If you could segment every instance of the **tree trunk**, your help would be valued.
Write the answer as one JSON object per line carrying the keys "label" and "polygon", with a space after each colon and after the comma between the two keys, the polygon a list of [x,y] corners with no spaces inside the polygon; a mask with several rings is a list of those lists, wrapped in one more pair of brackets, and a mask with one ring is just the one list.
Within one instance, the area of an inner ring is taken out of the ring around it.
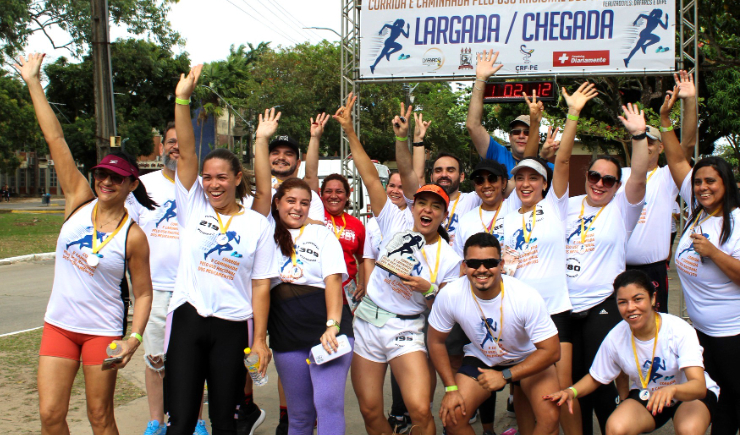
{"label": "tree trunk", "polygon": [[116,136],[115,112],[114,107],[110,53],[108,0],[90,0],[92,15],[92,42],[91,46],[93,55],[94,75],[95,111],[96,119],[96,140],[97,162],[110,152],[110,137]]}

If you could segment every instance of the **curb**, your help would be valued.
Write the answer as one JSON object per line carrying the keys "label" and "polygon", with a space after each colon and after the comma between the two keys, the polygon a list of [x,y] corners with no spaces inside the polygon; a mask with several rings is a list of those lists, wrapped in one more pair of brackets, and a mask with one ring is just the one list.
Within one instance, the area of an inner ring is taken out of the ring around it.
{"label": "curb", "polygon": [[14,264],[20,262],[29,262],[42,260],[53,259],[55,258],[55,252],[50,252],[48,253],[43,253],[31,254],[20,256],[0,259],[0,266]]}

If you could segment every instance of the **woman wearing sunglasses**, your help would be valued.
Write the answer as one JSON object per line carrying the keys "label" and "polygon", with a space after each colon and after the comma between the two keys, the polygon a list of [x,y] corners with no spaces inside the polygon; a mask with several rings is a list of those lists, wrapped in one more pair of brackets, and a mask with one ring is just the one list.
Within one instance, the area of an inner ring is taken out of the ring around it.
{"label": "woman wearing sunglasses", "polygon": [[[77,167],[60,125],[45,96],[39,77],[44,54],[31,54],[25,60],[22,56],[15,66],[28,86],[38,121],[54,161],[60,185],[65,195],[65,219],[56,246],[54,284],[45,316],[39,357],[38,384],[40,414],[43,433],[69,433],[66,416],[73,383],[82,360],[89,419],[94,433],[117,433],[113,407],[113,401],[117,370],[126,365],[140,344],[151,308],[152,287],[149,269],[149,249],[144,232],[129,218],[124,205],[130,192],[146,208],[153,209],[156,205],[148,196],[139,178],[135,158],[122,153],[109,154],[93,169],[94,191]],[[124,338],[122,359],[110,366],[104,364],[106,349],[113,340],[119,340],[125,335],[129,296],[125,270],[129,270],[135,302],[131,336]]]}
{"label": "woman wearing sunglasses", "polygon": [[[649,156],[645,121],[643,111],[631,103],[623,107],[624,113],[619,119],[632,137],[631,176],[620,191],[621,164],[612,156],[598,156],[588,167],[586,181],[586,194],[569,198],[566,233],[566,273],[571,303],[573,307],[571,319],[573,354],[573,379],[579,379],[587,374],[600,345],[606,335],[620,320],[612,284],[616,276],[625,270],[626,246],[630,232],[635,228],[644,204]],[[606,421],[616,405],[617,392],[613,382],[601,387],[592,395],[580,401],[583,429],[584,434],[591,435],[593,428],[591,413],[595,410],[603,434]]]}
{"label": "woman wearing sunglasses", "polygon": [[683,199],[691,208],[691,213],[682,231],[674,257],[685,298],[687,311],[703,347],[707,372],[719,384],[721,391],[716,414],[713,415],[712,434],[735,434],[740,425],[740,379],[737,375],[737,362],[740,358],[740,319],[738,308],[740,304],[740,208],[740,197],[730,164],[718,157],[702,158],[692,169],[684,157],[669,116],[678,95],[678,86],[667,96],[661,111],[661,128],[666,157],[671,173]]}
{"label": "woman wearing sunglasses", "polygon": [[[512,169],[516,191],[521,207],[515,212],[508,214],[503,221],[504,256],[509,274],[538,290],[547,304],[548,311],[558,330],[561,357],[556,366],[559,383],[564,386],[571,385],[572,353],[570,318],[571,304],[569,298],[565,272],[565,219],[567,215],[569,176],[569,163],[577,128],[578,116],[587,102],[598,94],[593,85],[585,82],[570,96],[564,88],[562,94],[568,106],[567,118],[555,164],[554,172],[550,170],[543,160],[533,156],[537,153],[539,138],[536,134],[530,135],[525,152],[526,157]],[[533,95],[531,100],[525,95],[530,111],[531,128],[538,131],[544,105]],[[580,423],[570,414],[563,413],[561,417],[564,430],[567,435],[580,434]],[[525,401],[518,407],[516,401],[514,405],[518,414],[527,412],[528,408]],[[521,420],[532,426],[523,428],[525,432],[531,432],[533,426],[532,419],[525,418]]]}
{"label": "woman wearing sunglasses", "polygon": [[[392,251],[388,247],[392,241],[404,240],[399,249],[413,258],[415,265],[409,275],[401,273],[393,274],[377,266],[372,272],[365,297],[356,310],[354,323],[355,345],[352,366],[352,380],[368,434],[375,435],[392,432],[383,410],[383,382],[388,364],[395,373],[413,424],[419,427],[422,434],[431,435],[436,431],[430,408],[431,397],[431,375],[424,342],[424,311],[432,302],[438,288],[459,276],[461,260],[450,247],[442,224],[447,214],[449,198],[441,187],[429,184],[416,189],[418,178],[413,170],[401,172],[405,196],[414,198],[414,203],[410,205],[412,220],[388,199],[375,167],[363,148],[353,129],[351,114],[356,98],[350,94],[345,105],[333,116],[341,125],[348,137],[355,164],[368,190],[372,211],[383,235],[380,257]],[[398,164],[411,168],[411,156],[408,150],[408,120],[411,115],[411,106],[404,112],[402,104],[401,114],[393,119]],[[423,247],[417,248],[424,241]]]}
{"label": "woman wearing sunglasses", "polygon": [[198,181],[198,158],[195,151],[195,141],[190,114],[190,97],[196,85],[202,66],[198,64],[186,76],[182,74],[176,89],[175,120],[180,156],[177,163],[176,184],[177,218],[182,228],[180,232],[181,252],[175,288],[169,308],[168,321],[170,332],[166,348],[165,369],[167,374],[165,392],[169,405],[169,421],[168,434],[191,435],[196,427],[204,380],[209,384],[209,416],[214,433],[236,433],[235,411],[244,398],[246,371],[243,359],[251,328],[250,321],[254,316],[254,343],[251,347],[260,359],[263,375],[271,356],[263,337],[267,319],[253,314],[266,312],[261,307],[269,305],[270,279],[278,276],[272,230],[265,217],[251,210],[246,210],[236,201],[246,196],[249,189],[238,158],[226,149],[215,149],[202,160],[202,185]]}

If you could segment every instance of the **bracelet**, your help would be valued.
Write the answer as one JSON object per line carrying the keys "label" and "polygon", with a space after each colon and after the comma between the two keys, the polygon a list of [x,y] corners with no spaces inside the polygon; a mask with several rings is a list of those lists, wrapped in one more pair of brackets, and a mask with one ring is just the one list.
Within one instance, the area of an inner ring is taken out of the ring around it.
{"label": "bracelet", "polygon": [[434,284],[431,284],[431,285],[428,291],[425,292],[424,291],[423,296],[427,297],[426,296],[433,294],[436,289]]}
{"label": "bracelet", "polygon": [[660,126],[659,129],[661,132],[668,132],[673,130],[675,128],[672,125],[668,127],[667,127]]}
{"label": "bracelet", "polygon": [[450,386],[446,386],[445,388],[445,392],[447,392],[458,391],[458,387],[457,385],[454,385]]}
{"label": "bracelet", "polygon": [[642,140],[647,138],[647,133],[645,130],[645,132],[635,135],[632,136],[632,140]]}
{"label": "bracelet", "polygon": [[579,120],[579,116],[568,113],[566,116],[567,119],[573,121],[577,121]]}
{"label": "bracelet", "polygon": [[402,142],[408,141],[408,136],[404,137],[400,137],[396,136],[396,140]]}
{"label": "bracelet", "polygon": [[479,81],[485,83],[487,83],[487,80],[480,79],[476,77],[475,81]]}
{"label": "bracelet", "polygon": [[480,91],[484,91],[484,89],[482,89],[474,85],[473,87],[477,90]]}
{"label": "bracelet", "polygon": [[140,342],[138,343],[142,343],[143,339],[141,335],[135,332],[133,332],[130,334],[130,338],[135,338]]}
{"label": "bracelet", "polygon": [[412,146],[413,145],[415,147],[424,147],[424,142],[422,141],[418,142],[413,142]]}
{"label": "bracelet", "polygon": [[574,398],[577,398],[578,393],[576,389],[572,386],[568,387],[568,389],[572,390],[574,394]]}
{"label": "bracelet", "polygon": [[184,100],[186,99],[181,99],[176,97],[175,99],[175,103],[179,105],[190,105],[191,100],[190,99]]}

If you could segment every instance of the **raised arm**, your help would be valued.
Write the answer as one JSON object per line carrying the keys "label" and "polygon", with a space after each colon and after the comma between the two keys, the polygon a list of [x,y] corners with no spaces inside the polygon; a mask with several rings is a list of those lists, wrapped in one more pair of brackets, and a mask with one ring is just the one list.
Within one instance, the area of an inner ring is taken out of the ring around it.
{"label": "raised arm", "polygon": [[[414,113],[415,124],[412,150],[413,154],[413,168],[419,180],[419,185],[423,185],[426,184],[425,170],[426,154],[426,148],[423,144],[426,133],[431,121],[423,121],[423,113]],[[416,145],[420,143],[423,145]]]}
{"label": "raised arm", "polygon": [[693,158],[694,148],[697,141],[697,128],[698,130],[696,91],[692,75],[683,70],[678,74],[674,74],[674,80],[679,89],[678,94],[678,98],[683,100],[683,118],[681,128],[682,135],[681,146],[684,152],[685,157],[689,162]]}
{"label": "raised arm", "polygon": [[578,121],[580,113],[587,102],[598,95],[594,85],[584,81],[573,95],[568,94],[565,88],[561,90],[568,106],[568,111],[558,154],[556,156],[555,167],[553,175],[552,187],[559,198],[566,193],[568,187],[570,170],[569,165],[574,144]]}
{"label": "raised arm", "polygon": [[533,157],[537,156],[539,145],[539,129],[541,121],[543,109],[543,103],[537,100],[536,94],[533,90],[531,100],[524,92],[522,94],[529,108],[530,120],[530,124],[529,128],[530,132],[526,146],[523,155],[525,157]]}
{"label": "raised arm", "polygon": [[352,108],[356,102],[357,97],[350,93],[347,98],[346,105],[338,109],[333,118],[338,121],[348,138],[351,152],[355,166],[359,173],[367,189],[371,204],[371,210],[375,216],[379,215],[385,205],[387,200],[387,196],[379,177],[377,170],[361,144],[354,130],[352,123]]}
{"label": "raised arm", "polygon": [[176,174],[182,185],[189,190],[197,180],[199,163],[195,147],[195,140],[190,111],[190,104],[180,104],[184,102],[189,102],[196,85],[202,69],[202,65],[197,65],[191,69],[188,75],[182,74],[176,88],[175,94],[176,98],[175,111],[175,125],[178,141],[179,152],[180,156],[177,162],[177,169]]}
{"label": "raised arm", "polygon": [[647,137],[636,140],[634,136],[641,135],[646,132],[646,125],[644,117],[644,112],[636,105],[629,103],[627,106],[623,106],[624,116],[619,116],[620,120],[629,133],[633,136],[632,144],[631,171],[631,175],[625,186],[625,194],[627,199],[630,204],[636,204],[644,199],[646,187],[646,180],[649,156],[647,144]]}
{"label": "raised arm", "polygon": [[330,116],[325,113],[316,115],[316,119],[310,118],[311,125],[310,130],[310,140],[306,154],[304,180],[307,182],[311,189],[319,193],[320,188],[318,174],[320,140],[323,134],[325,126]]}
{"label": "raised arm", "polygon": [[407,198],[412,198],[419,186],[419,178],[414,170],[413,166],[412,157],[408,147],[409,116],[411,116],[412,106],[405,108],[405,103],[400,103],[400,114],[394,117],[392,121],[393,125],[393,129],[396,137],[395,147],[396,151],[396,160],[401,178],[404,195]]}
{"label": "raised arm", "polygon": [[258,125],[255,135],[255,156],[254,167],[256,191],[255,192],[252,210],[266,216],[271,212],[272,186],[269,159],[269,138],[273,136],[277,130],[281,112],[275,113],[275,108],[265,109],[265,113],[258,116]]}
{"label": "raised arm", "polygon": [[691,167],[685,156],[684,151],[682,150],[675,132],[672,127],[672,122],[670,118],[671,111],[678,97],[678,85],[673,90],[668,92],[660,109],[661,125],[662,129],[670,128],[670,130],[661,132],[661,136],[667,163],[676,186],[680,189],[685,178],[691,170]]}
{"label": "raised arm", "polygon": [[483,52],[477,54],[476,77],[473,87],[466,122],[466,127],[471,137],[471,139],[478,153],[481,157],[485,158],[487,154],[490,138],[487,129],[482,125],[483,107],[483,97],[485,89],[486,81],[504,66],[495,64],[499,53],[492,50],[488,51],[484,50]]}
{"label": "raised arm", "polygon": [[29,54],[26,60],[23,56],[19,56],[18,63],[14,67],[19,71],[29,90],[37,118],[54,163],[60,185],[65,197],[65,218],[82,203],[94,198],[94,194],[86,179],[77,168],[71,152],[64,138],[62,128],[47,99],[40,82],[40,70],[45,54]]}

